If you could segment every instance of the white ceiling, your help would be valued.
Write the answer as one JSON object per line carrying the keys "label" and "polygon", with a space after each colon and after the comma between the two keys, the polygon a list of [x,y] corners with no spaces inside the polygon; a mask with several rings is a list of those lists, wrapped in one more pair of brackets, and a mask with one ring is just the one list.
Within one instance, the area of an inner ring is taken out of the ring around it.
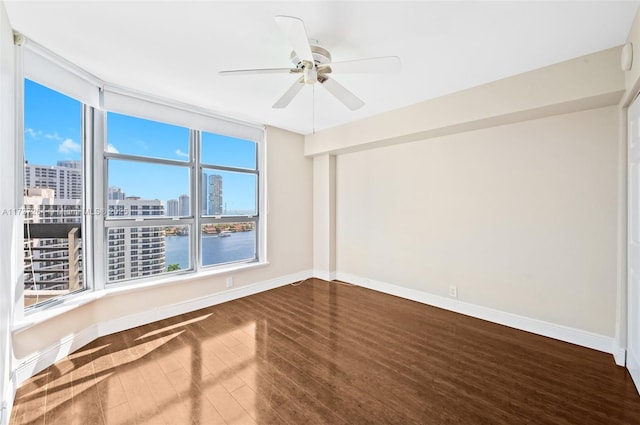
{"label": "white ceiling", "polygon": [[281,14],[300,17],[305,21],[308,37],[317,39],[331,52],[334,61],[389,55],[400,56],[403,70],[399,75],[333,75],[337,80],[366,102],[359,111],[349,111],[320,86],[315,85],[315,130],[324,129],[621,44],[625,41],[640,1],[496,2],[428,2],[298,1],[294,2],[198,1],[30,1],[4,0],[12,26],[23,34],[107,82],[191,104],[234,117],[267,124],[307,134],[314,130],[313,87],[305,87],[285,110],[275,110],[270,107],[297,77],[292,75],[274,75],[222,77],[217,75],[219,70],[260,67],[288,67],[291,49],[272,17]]}

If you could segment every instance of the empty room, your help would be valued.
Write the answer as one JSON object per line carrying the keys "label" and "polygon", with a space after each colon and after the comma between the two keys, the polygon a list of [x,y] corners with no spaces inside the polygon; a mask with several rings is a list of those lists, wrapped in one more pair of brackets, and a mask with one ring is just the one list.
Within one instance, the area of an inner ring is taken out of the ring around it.
{"label": "empty room", "polygon": [[0,425],[441,424],[639,425],[640,413],[640,1],[62,1],[0,0]]}

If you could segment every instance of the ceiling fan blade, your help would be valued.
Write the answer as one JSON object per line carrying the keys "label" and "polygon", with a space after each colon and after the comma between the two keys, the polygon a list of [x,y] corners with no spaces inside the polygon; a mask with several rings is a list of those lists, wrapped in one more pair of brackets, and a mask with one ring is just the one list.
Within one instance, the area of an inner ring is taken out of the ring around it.
{"label": "ceiling fan blade", "polygon": [[387,56],[383,57],[378,57],[347,61],[335,62],[318,66],[318,72],[327,72],[330,68],[330,72],[349,73],[398,73],[401,69],[401,65],[400,58],[396,56]]}
{"label": "ceiling fan blade", "polygon": [[364,106],[364,102],[340,84],[333,79],[325,77],[324,81],[320,83],[334,96],[348,108],[353,111],[358,109]]}
{"label": "ceiling fan blade", "polygon": [[303,71],[293,68],[267,68],[265,69],[255,69],[235,70],[231,70],[219,71],[218,74],[222,76],[237,75],[250,75],[267,74],[298,73]]}
{"label": "ceiling fan blade", "polygon": [[301,77],[285,92],[281,98],[276,101],[272,107],[277,109],[284,108],[289,105],[289,104],[298,93],[304,86],[304,77]]}
{"label": "ceiling fan blade", "polygon": [[303,21],[298,18],[289,16],[279,15],[274,18],[300,60],[314,63],[314,59],[312,53]]}

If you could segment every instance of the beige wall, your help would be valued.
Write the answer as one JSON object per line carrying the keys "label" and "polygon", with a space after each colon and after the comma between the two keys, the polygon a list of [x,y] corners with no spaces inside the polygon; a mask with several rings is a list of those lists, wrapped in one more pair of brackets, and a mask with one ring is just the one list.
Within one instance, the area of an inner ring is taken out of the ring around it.
{"label": "beige wall", "polygon": [[305,155],[337,154],[390,145],[404,143],[532,119],[616,104],[625,90],[624,74],[620,70],[620,48],[616,47],[455,93],[427,101],[306,136],[305,141]]}
{"label": "beige wall", "polygon": [[337,271],[447,297],[449,284],[457,286],[462,301],[609,336],[614,336],[616,292],[616,251],[618,124],[617,108],[612,106],[468,132],[400,145],[341,155],[337,159]]}
{"label": "beige wall", "polygon": [[335,256],[336,247],[335,238],[335,157],[331,155],[321,155],[313,158],[314,183],[313,192],[313,221],[314,225],[313,240],[314,270],[314,276],[326,280],[334,280],[336,271]]}
{"label": "beige wall", "polygon": [[186,282],[113,295],[109,295],[42,323],[13,334],[14,349],[17,359],[23,359],[55,344],[67,335],[76,334],[90,326],[133,315],[165,308],[225,291],[225,278],[233,275],[235,288],[266,281],[292,274],[311,270],[313,265],[312,248],[312,160],[303,156],[303,136],[274,128],[269,128],[267,147],[267,247],[269,264],[264,267]]}
{"label": "beige wall", "polygon": [[[537,327],[531,323],[546,323],[555,329],[546,333],[558,337],[567,329],[608,338],[609,343],[582,343],[614,353],[619,363],[624,362],[620,323],[625,277],[620,268],[626,254],[620,230],[625,228],[624,156],[618,105],[625,91],[625,77],[620,68],[620,48],[612,48],[310,135],[305,138],[305,154],[313,156],[336,154],[336,275],[366,285],[428,302],[428,296],[447,297],[450,284],[459,288],[459,303],[452,307],[471,312],[474,306],[530,319],[525,327]],[[519,327],[503,315],[498,320]]]}
{"label": "beige wall", "polygon": [[635,96],[640,89],[640,8],[636,14],[630,33],[626,42],[633,43],[633,58],[632,69],[625,73],[625,80],[626,90],[625,103],[629,105]]}

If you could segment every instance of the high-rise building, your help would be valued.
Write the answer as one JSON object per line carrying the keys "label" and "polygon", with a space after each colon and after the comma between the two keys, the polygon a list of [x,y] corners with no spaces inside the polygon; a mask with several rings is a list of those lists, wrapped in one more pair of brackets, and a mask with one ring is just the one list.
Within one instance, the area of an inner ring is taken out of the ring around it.
{"label": "high-rise building", "polygon": [[108,200],[124,200],[126,196],[124,192],[122,191],[120,187],[112,186],[111,185],[108,189]]}
{"label": "high-rise building", "polygon": [[55,199],[55,189],[33,188],[25,188],[23,202],[24,202],[25,222],[28,223],[47,224],[52,223],[82,223],[81,207],[81,199]]}
{"label": "high-rise building", "polygon": [[[138,277],[159,274],[165,271],[165,233],[162,226],[142,226],[140,227],[111,227],[108,231],[108,253],[107,278],[109,282]],[[115,200],[109,201],[109,209],[119,215],[130,216],[161,216],[165,215],[164,207],[161,201],[156,199],[142,199],[138,197],[128,197],[122,200]]]}
{"label": "high-rise building", "polygon": [[122,200],[110,200],[108,204],[109,214],[113,216],[121,217],[138,216],[165,216],[165,208],[161,201],[156,199],[143,199],[139,197],[129,196]]}
{"label": "high-rise building", "polygon": [[54,189],[54,199],[82,199],[82,181],[80,161],[70,161],[58,161],[56,166],[37,165],[25,163],[24,168],[24,184],[25,188],[33,188]]}
{"label": "high-rise building", "polygon": [[[68,231],[74,227],[81,228],[82,217],[81,213],[82,207],[80,199],[55,199],[55,189],[43,188],[25,188],[24,194],[25,248],[25,273],[24,284],[26,305],[32,304],[35,300],[48,298],[52,294],[38,292],[42,290],[68,292],[83,287],[82,266],[82,244],[80,238],[73,240],[78,248],[73,250],[73,255],[78,258],[78,262],[74,263],[74,267],[78,267],[79,272],[70,276],[70,249]],[[59,235],[51,236],[55,233],[49,231],[45,238],[38,234],[32,224],[62,225]],[[65,227],[66,223],[77,223],[77,226]]]}
{"label": "high-rise building", "polygon": [[209,193],[209,215],[222,215],[224,211],[223,210],[223,182],[222,176],[217,174],[209,175],[208,195]]}
{"label": "high-rise building", "polygon": [[36,300],[49,297],[40,290],[61,291],[72,291],[82,287],[82,243],[80,238],[74,238],[73,242],[77,248],[73,250],[78,262],[71,263],[70,245],[68,229],[63,227],[59,235],[54,232],[55,236],[42,237],[35,231],[31,232],[31,224],[56,224],[77,223],[77,228],[82,229],[82,187],[81,162],[73,160],[57,161],[57,166],[24,164],[24,216],[27,232],[25,240],[25,276],[24,284],[25,292],[25,306]]}
{"label": "high-rise building", "polygon": [[202,215],[211,215],[210,206],[208,200],[208,175],[203,172],[201,176],[201,206],[202,212],[201,210]]}
{"label": "high-rise building", "polygon": [[81,170],[82,166],[81,165],[81,161],[77,160],[58,160],[57,162],[57,166],[62,167],[68,168],[77,169]]}
{"label": "high-rise building", "polygon": [[188,195],[184,194],[179,196],[179,201],[178,199],[179,207],[179,215],[183,217],[190,216],[190,198]]}
{"label": "high-rise building", "polygon": [[180,209],[179,208],[179,201],[175,199],[171,199],[167,201],[167,204],[166,215],[174,217],[179,216]]}
{"label": "high-rise building", "polygon": [[[130,227],[109,227],[107,239],[107,252],[108,260],[107,269],[108,281],[113,281],[157,274],[165,272],[165,234],[163,226],[152,226]],[[68,248],[69,241],[65,238],[41,238],[29,237],[26,241],[26,262],[30,265],[25,283],[25,289],[41,289],[69,291],[69,277],[66,272],[60,270],[60,263],[68,262]],[[24,200],[25,216],[25,224],[52,224],[77,223],[81,228],[82,218],[82,207],[80,199],[55,199],[53,189],[25,188]],[[109,210],[121,216],[163,216],[165,211],[161,201],[129,197],[125,199],[108,201]],[[79,274],[80,282],[75,285],[82,285],[82,274]],[[78,239],[79,248],[82,244]]]}

